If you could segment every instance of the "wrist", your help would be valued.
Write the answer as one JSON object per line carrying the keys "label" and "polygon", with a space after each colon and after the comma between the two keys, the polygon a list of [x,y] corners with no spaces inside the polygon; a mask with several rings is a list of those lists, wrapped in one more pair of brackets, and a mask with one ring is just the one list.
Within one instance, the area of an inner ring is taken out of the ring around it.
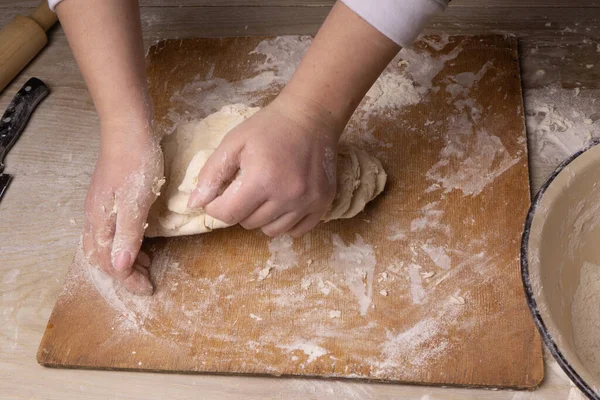
{"label": "wrist", "polygon": [[117,116],[111,115],[110,117],[102,118],[100,122],[101,126],[101,150],[109,154],[133,153],[139,150],[143,152],[158,146],[160,142],[161,138],[151,119],[137,115],[123,116]]}
{"label": "wrist", "polygon": [[300,123],[305,120],[308,129],[314,129],[315,125],[321,127],[320,131],[324,130],[333,134],[336,141],[338,140],[348,120],[339,115],[336,110],[331,108],[314,98],[303,93],[298,93],[287,86],[277,97],[273,102],[273,106],[277,107],[279,111],[283,113],[293,120]]}

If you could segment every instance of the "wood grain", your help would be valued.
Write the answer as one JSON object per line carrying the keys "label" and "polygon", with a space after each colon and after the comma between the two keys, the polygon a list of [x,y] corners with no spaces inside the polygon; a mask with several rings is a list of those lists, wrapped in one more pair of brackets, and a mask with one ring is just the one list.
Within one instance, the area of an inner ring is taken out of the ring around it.
{"label": "wood grain", "polygon": [[[38,108],[24,134],[8,158],[9,172],[19,174],[0,205],[0,310],[0,392],[5,399],[139,399],[186,399],[200,397],[212,400],[242,400],[274,398],[329,399],[349,398],[394,400],[426,398],[456,400],[474,399],[489,400],[563,400],[576,395],[565,376],[551,357],[547,357],[546,380],[537,391],[529,393],[465,389],[444,389],[398,385],[379,385],[339,381],[333,382],[305,379],[284,379],[140,373],[127,373],[46,369],[39,367],[35,361],[35,353],[63,281],[81,230],[83,201],[98,148],[98,121],[91,102],[61,29],[57,27],[50,32],[50,44],[0,97],[0,109],[4,109],[15,91],[31,76],[38,76],[51,86],[53,92]],[[478,13],[479,4],[489,8],[498,4],[561,7],[561,12],[553,15],[552,26],[540,31],[540,24],[530,25],[530,10],[526,8],[512,15],[514,29],[527,37],[521,41],[521,63],[534,73],[522,75],[526,96],[534,100],[542,94],[544,85],[556,85],[560,94],[571,94],[572,89],[560,89],[562,81],[576,82],[579,77],[594,83],[592,70],[574,72],[573,67],[592,57],[582,41],[598,39],[597,23],[591,17],[577,27],[582,12],[571,6],[584,7],[597,1],[519,1],[469,0],[474,14]],[[532,192],[536,192],[545,179],[561,160],[547,160],[534,151],[531,156]],[[0,0],[0,26],[4,25],[16,14],[26,15],[38,1]],[[489,13],[490,20],[478,23],[477,28],[489,33],[505,16],[505,7],[497,7],[495,15]],[[168,33],[174,36],[178,30],[192,32],[194,36],[204,36],[203,27],[188,19],[188,26],[174,24]],[[597,82],[580,91],[589,103],[600,98]],[[149,24],[144,32],[147,45],[160,37]],[[264,30],[269,35],[279,34],[277,20],[272,19]],[[148,17],[160,19],[165,7],[157,7],[147,13]],[[449,28],[457,30],[461,21],[452,20],[450,26],[433,28],[439,32]],[[54,165],[81,172],[62,179],[63,170]],[[534,74],[539,68],[554,71],[541,79]],[[470,26],[459,26],[464,34],[473,33]],[[575,32],[560,32],[566,27],[577,28]],[[173,7],[177,11],[184,13],[189,9]],[[561,38],[567,36],[572,43],[566,43]],[[294,34],[310,31],[303,28]],[[540,52],[533,52],[539,44]]]}
{"label": "wood grain", "polygon": [[[322,224],[302,239],[294,241],[295,260],[290,267],[275,266],[269,278],[258,282],[256,272],[269,264],[269,250],[279,239],[270,240],[259,232],[249,232],[237,227],[197,237],[152,240],[148,243],[154,262],[150,269],[158,290],[152,299],[136,299],[122,292],[115,293],[78,258],[71,269],[40,346],[38,360],[46,366],[160,371],[315,376],[440,385],[535,388],[543,378],[541,343],[524,300],[518,262],[523,221],[529,205],[528,167],[516,39],[499,36],[430,39],[417,45],[419,57],[448,60],[433,83],[443,90],[427,92],[418,104],[371,115],[365,127],[361,126],[345,139],[380,157],[388,174],[387,192],[358,218]],[[267,56],[252,52],[265,38],[173,40],[158,43],[148,52],[148,71],[157,121],[162,130],[171,131],[173,114],[201,119],[196,107],[212,89],[196,90],[197,77],[215,78],[215,86],[256,77]],[[470,122],[461,118],[466,109],[449,92],[457,74],[477,76],[475,86],[465,85],[473,102]],[[350,245],[370,254],[349,264],[335,254]],[[432,187],[428,173],[441,174],[458,186],[456,190]],[[422,295],[414,296],[415,274],[429,271],[438,277],[423,281]],[[261,88],[253,105],[265,105],[280,87]],[[477,172],[495,177],[476,186],[477,177],[463,166],[480,162]],[[458,160],[442,158],[446,149],[459,147],[464,153]],[[499,165],[485,167],[479,151],[489,152]],[[385,73],[399,77],[403,75],[397,59]],[[308,42],[292,40],[285,58]],[[439,222],[419,229],[414,226],[432,218]],[[340,318],[330,319],[329,310],[339,310]],[[454,295],[465,299],[465,305],[453,303]],[[359,277],[354,269],[371,265]],[[388,239],[400,231],[405,239]],[[308,279],[310,284],[305,290],[299,283]],[[401,339],[414,330],[414,339]],[[425,121],[438,121],[430,129]],[[229,101],[223,98],[215,110]],[[449,260],[440,265],[437,256]],[[378,280],[385,272],[390,279]],[[369,141],[367,130],[376,138]],[[330,288],[323,293],[320,284]]]}

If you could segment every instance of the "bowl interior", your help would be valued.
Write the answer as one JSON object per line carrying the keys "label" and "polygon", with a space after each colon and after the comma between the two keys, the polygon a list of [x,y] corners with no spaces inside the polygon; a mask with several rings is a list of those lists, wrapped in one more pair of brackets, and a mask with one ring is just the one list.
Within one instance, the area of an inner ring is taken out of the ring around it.
{"label": "bowl interior", "polygon": [[[574,330],[572,309],[584,265],[597,265],[600,272],[600,146],[594,146],[563,165],[545,186],[532,207],[524,238],[524,265],[523,276],[532,312],[546,344],[561,366],[577,386],[590,398],[599,399],[600,377],[595,375],[586,365],[586,359],[576,349],[580,332]],[[597,309],[600,315],[600,303]]]}

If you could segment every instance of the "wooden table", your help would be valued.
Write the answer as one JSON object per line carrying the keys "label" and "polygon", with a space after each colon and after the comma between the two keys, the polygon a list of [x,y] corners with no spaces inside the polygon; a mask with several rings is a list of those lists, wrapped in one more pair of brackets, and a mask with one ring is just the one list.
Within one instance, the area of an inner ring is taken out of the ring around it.
{"label": "wooden table", "polygon": [[[244,399],[290,398],[332,399],[578,399],[579,395],[554,361],[548,357],[546,381],[537,392],[527,393],[401,386],[338,381],[108,372],[46,369],[36,364],[35,353],[79,237],[83,218],[83,203],[98,148],[98,122],[91,100],[59,26],[50,31],[50,44],[0,97],[0,109],[4,109],[15,91],[31,76],[39,76],[51,85],[53,92],[35,114],[25,133],[7,160],[8,170],[16,177],[0,208],[0,399],[65,399],[69,398],[112,399],[163,398]],[[521,38],[522,66],[528,114],[544,112],[539,106],[569,96],[578,101],[565,117],[579,121],[572,113],[579,106],[591,108],[593,99],[600,98],[600,53],[596,51],[599,40],[600,1],[572,0],[504,0],[500,6],[492,0],[456,0],[446,13],[435,20],[429,32],[445,32],[452,34],[512,32]],[[141,3],[146,46],[162,37],[295,34],[313,34],[327,13],[332,0],[229,0],[218,2],[206,0],[163,0],[146,0]],[[546,148],[537,153],[540,130],[531,131],[532,188],[535,193],[547,175],[579,142],[571,140],[555,156],[549,157]],[[26,14],[38,1],[0,0],[0,27],[17,14]],[[588,127],[593,136],[600,135],[599,121]],[[564,134],[570,135],[583,125],[567,125]],[[556,93],[548,95],[547,84],[558,88]],[[576,97],[574,87],[581,87]],[[254,4],[262,7],[243,7]]]}

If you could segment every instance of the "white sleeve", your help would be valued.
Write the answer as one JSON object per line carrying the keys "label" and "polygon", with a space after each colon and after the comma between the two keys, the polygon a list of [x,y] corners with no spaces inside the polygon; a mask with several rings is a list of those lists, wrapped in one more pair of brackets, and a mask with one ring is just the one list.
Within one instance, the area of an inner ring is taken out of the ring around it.
{"label": "white sleeve", "polygon": [[48,0],[49,7],[52,11],[56,11],[55,10],[56,5],[62,1],[63,0]]}
{"label": "white sleeve", "polygon": [[410,46],[431,18],[437,13],[444,10],[448,4],[448,0],[342,0],[343,3],[383,34],[401,46],[406,47]]}

